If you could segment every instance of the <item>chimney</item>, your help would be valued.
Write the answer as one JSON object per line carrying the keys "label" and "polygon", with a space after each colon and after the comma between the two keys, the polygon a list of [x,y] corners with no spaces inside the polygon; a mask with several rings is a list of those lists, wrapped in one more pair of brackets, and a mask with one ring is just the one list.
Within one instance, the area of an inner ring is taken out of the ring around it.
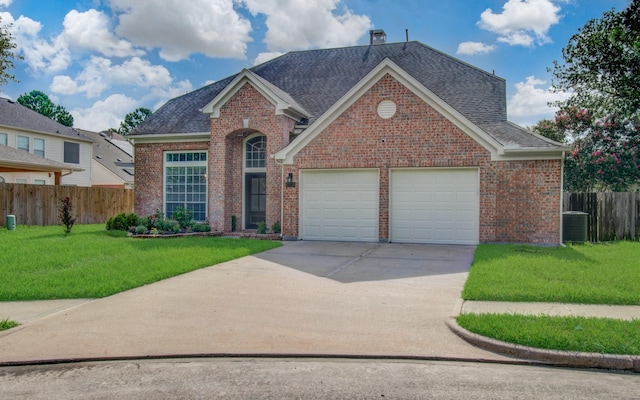
{"label": "chimney", "polygon": [[386,33],[381,29],[378,29],[374,30],[370,30],[370,45],[375,45],[382,44],[386,43]]}

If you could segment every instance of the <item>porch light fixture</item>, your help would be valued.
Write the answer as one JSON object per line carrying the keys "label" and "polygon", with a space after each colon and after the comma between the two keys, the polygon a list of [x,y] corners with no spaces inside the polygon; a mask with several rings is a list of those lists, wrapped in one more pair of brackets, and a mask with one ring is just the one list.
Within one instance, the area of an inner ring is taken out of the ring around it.
{"label": "porch light fixture", "polygon": [[286,187],[295,187],[296,185],[296,184],[293,180],[293,175],[292,173],[288,173],[286,180]]}

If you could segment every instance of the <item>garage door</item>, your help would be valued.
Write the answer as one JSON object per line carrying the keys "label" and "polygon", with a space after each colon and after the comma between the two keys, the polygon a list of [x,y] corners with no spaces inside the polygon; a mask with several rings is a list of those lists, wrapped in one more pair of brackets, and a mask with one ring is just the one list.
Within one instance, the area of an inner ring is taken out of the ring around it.
{"label": "garage door", "polygon": [[464,244],[477,244],[479,240],[479,228],[478,171],[469,169],[403,169],[391,171],[390,190],[390,239],[395,242],[416,243]]}
{"label": "garage door", "polygon": [[320,171],[305,171],[301,172],[300,229],[300,238],[307,240],[367,241],[378,241],[379,178],[377,170],[324,170]]}

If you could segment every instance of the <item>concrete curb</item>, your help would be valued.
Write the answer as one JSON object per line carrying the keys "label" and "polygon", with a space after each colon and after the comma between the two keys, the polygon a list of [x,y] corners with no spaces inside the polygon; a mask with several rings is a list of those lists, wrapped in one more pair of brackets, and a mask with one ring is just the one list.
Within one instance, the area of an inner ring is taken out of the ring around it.
{"label": "concrete curb", "polygon": [[576,368],[593,368],[626,371],[640,373],[640,356],[620,355],[616,355],[596,353],[588,353],[541,349],[524,346],[501,341],[476,334],[469,331],[459,326],[456,321],[454,316],[445,321],[450,330],[469,343],[477,347],[497,353],[529,360],[534,360],[560,366]]}

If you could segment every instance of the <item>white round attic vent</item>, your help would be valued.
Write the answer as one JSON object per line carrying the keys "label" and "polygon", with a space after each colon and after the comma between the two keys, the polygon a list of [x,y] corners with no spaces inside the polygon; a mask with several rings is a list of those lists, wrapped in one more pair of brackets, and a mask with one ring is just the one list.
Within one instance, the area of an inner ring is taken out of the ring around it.
{"label": "white round attic vent", "polygon": [[390,118],[394,116],[396,112],[396,105],[393,101],[387,100],[383,100],[383,101],[379,103],[377,111],[379,116],[384,119],[386,119]]}

